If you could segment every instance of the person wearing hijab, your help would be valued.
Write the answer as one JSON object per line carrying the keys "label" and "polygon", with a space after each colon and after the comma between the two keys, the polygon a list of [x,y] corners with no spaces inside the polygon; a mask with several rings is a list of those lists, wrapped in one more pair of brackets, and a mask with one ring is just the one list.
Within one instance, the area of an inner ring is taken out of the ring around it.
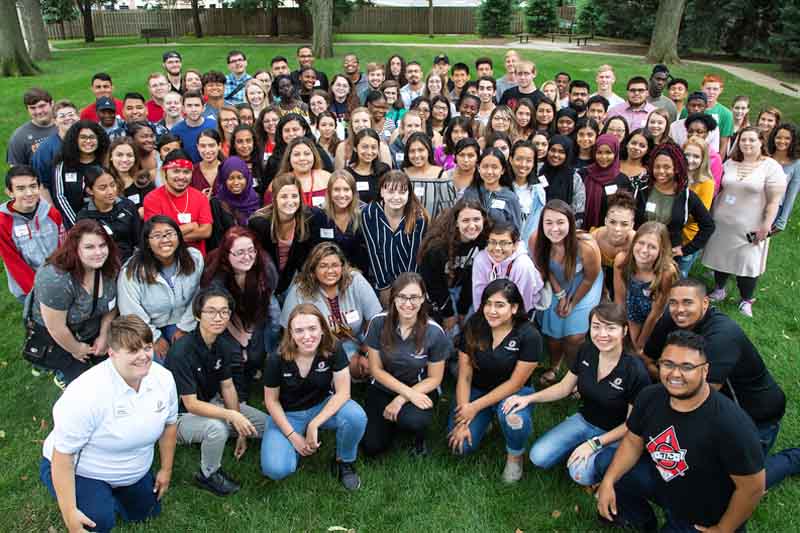
{"label": "person wearing hijab", "polygon": [[559,110],[556,114],[555,122],[556,124],[556,132],[561,135],[568,136],[574,140],[574,137],[576,133],[576,126],[578,118],[577,112],[573,109],[568,107]]}
{"label": "person wearing hijab", "polygon": [[548,202],[554,199],[560,199],[571,206],[575,214],[577,227],[583,227],[585,204],[585,188],[580,174],[576,172],[573,165],[574,157],[574,143],[569,137],[562,135],[556,135],[551,138],[543,166],[539,174],[539,181],[545,188],[546,198]]}
{"label": "person wearing hijab", "polygon": [[620,172],[619,141],[617,137],[611,134],[603,134],[598,137],[595,147],[594,162],[580,171],[584,183],[586,196],[583,227],[589,229],[603,225],[603,206],[607,205],[607,197],[615,193],[617,189],[615,182]]}
{"label": "person wearing hijab", "polygon": [[210,201],[213,220],[212,233],[207,243],[209,250],[216,248],[221,241],[226,231],[233,226],[246,226],[250,215],[261,207],[260,197],[254,188],[253,177],[246,162],[238,156],[233,156],[228,158],[221,164],[217,181],[215,180],[212,197]]}

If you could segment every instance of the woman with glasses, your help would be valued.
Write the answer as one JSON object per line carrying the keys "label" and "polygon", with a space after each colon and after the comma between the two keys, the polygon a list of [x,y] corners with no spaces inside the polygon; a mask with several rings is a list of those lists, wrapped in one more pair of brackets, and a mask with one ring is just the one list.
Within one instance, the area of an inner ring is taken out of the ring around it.
{"label": "woman with glasses", "polygon": [[433,410],[444,373],[445,361],[452,353],[452,343],[440,326],[428,317],[425,286],[419,274],[406,272],[398,276],[391,287],[388,311],[375,316],[368,327],[366,342],[368,349],[370,370],[373,380],[367,389],[365,408],[368,422],[362,443],[367,456],[376,456],[388,450],[399,430],[412,433],[414,440],[410,453],[417,456],[427,455],[426,434],[433,421]]}
{"label": "woman with glasses", "polygon": [[121,314],[136,314],[152,329],[156,362],[163,362],[171,344],[182,336],[196,328],[196,322],[191,309],[193,299],[197,291],[204,264],[202,254],[195,248],[188,247],[176,222],[164,215],[157,215],[145,222],[139,246],[134,254],[124,266],[117,280],[118,302]]}
{"label": "woman with glasses", "polygon": [[287,329],[289,316],[295,306],[304,303],[311,303],[321,312],[336,340],[340,342],[350,364],[350,372],[353,378],[360,379],[369,376],[369,366],[366,358],[367,348],[364,342],[366,329],[370,319],[383,310],[373,288],[361,272],[353,269],[339,246],[331,242],[322,242],[314,248],[290,287],[281,312],[281,326]]}

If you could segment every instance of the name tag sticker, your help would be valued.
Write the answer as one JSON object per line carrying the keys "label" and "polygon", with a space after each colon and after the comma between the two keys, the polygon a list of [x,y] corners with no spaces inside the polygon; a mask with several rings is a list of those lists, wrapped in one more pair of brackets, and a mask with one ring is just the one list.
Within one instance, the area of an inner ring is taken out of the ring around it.
{"label": "name tag sticker", "polygon": [[317,196],[319,197],[312,197],[312,205],[315,207],[320,207],[324,204],[325,200],[325,197],[321,197]]}
{"label": "name tag sticker", "polygon": [[360,317],[359,314],[358,310],[353,310],[346,312],[344,315],[345,320],[349,323],[354,323],[358,321]]}
{"label": "name tag sticker", "polygon": [[179,224],[186,224],[191,223],[191,213],[178,213],[177,217],[178,219]]}
{"label": "name tag sticker", "polygon": [[14,226],[14,233],[15,237],[26,237],[29,235],[29,231],[26,225],[19,225],[18,226]]}
{"label": "name tag sticker", "polygon": [[69,182],[73,183],[77,182],[77,173],[75,172],[66,172],[64,176],[65,182]]}
{"label": "name tag sticker", "polygon": [[111,311],[116,307],[116,297],[109,301],[108,306],[108,310]]}
{"label": "name tag sticker", "polygon": [[736,196],[731,194],[726,194],[724,198],[724,202],[729,205],[735,205],[736,201]]}
{"label": "name tag sticker", "polygon": [[356,187],[357,191],[361,192],[362,191],[369,191],[369,183],[364,181],[357,181],[356,183]]}
{"label": "name tag sticker", "polygon": [[605,193],[610,196],[611,195],[616,193],[619,187],[615,184],[611,184],[604,187]]}
{"label": "name tag sticker", "polygon": [[495,209],[505,209],[506,203],[506,201],[501,199],[493,199],[491,203],[490,208]]}
{"label": "name tag sticker", "polygon": [[130,201],[136,204],[138,204],[140,201],[140,194],[136,193],[138,194],[133,194],[127,197]]}
{"label": "name tag sticker", "polygon": [[321,85],[321,81],[318,79],[316,79],[314,85],[315,87],[319,87]]}
{"label": "name tag sticker", "polygon": [[656,209],[656,204],[653,202],[647,202],[645,208],[646,211],[648,212],[655,213]]}
{"label": "name tag sticker", "polygon": [[418,186],[414,188],[414,192],[417,197],[422,198],[424,195],[425,190],[424,186]]}
{"label": "name tag sticker", "polygon": [[320,237],[326,239],[333,239],[334,237],[334,230],[331,228],[321,228],[320,231]]}
{"label": "name tag sticker", "polygon": [[539,183],[543,188],[547,188],[549,184],[549,183],[546,177],[544,176],[540,176],[538,177]]}
{"label": "name tag sticker", "polygon": [[103,228],[109,236],[113,235],[113,231],[112,228],[107,225],[103,224]]}
{"label": "name tag sticker", "polygon": [[395,156],[395,160],[399,163],[404,161],[404,153],[400,152],[398,152]]}

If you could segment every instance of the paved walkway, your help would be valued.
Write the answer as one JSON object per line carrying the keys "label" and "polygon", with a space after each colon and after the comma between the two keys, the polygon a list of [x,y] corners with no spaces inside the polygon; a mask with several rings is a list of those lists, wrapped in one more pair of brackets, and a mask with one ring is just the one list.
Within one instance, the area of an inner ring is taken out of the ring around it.
{"label": "paved walkway", "polygon": [[[588,50],[584,47],[579,47],[575,44],[563,42],[552,42],[548,40],[534,40],[521,44],[515,41],[504,44],[437,44],[436,46],[442,48],[506,49],[510,48],[543,51],[603,55],[614,55],[642,59],[643,55]],[[766,74],[749,69],[729,64],[704,61],[684,60],[688,63],[710,66],[724,70],[740,78],[783,95],[800,99],[800,89]],[[172,46],[201,47],[221,46],[221,43],[168,43],[164,44],[154,43],[150,44],[122,45],[105,47],[91,47],[64,49],[52,48],[57,52],[69,52],[95,50],[109,48],[139,48],[143,46],[157,47]],[[366,46],[409,47],[430,48],[432,43],[407,43],[385,42],[376,43],[354,42],[337,42],[334,46]],[[275,46],[269,43],[247,43],[252,46]],[[281,46],[298,46],[304,43],[280,43]]]}

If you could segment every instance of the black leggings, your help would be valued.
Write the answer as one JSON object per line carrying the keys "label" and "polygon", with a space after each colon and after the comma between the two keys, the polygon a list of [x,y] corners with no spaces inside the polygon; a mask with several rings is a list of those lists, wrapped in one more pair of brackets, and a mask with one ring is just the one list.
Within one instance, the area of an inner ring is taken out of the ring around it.
{"label": "black leggings", "polygon": [[[738,287],[740,294],[742,300],[752,300],[755,292],[758,277],[754,277],[736,276],[737,287]],[[724,287],[730,275],[731,274],[714,271],[715,283],[717,288],[724,288]]]}
{"label": "black leggings", "polygon": [[[367,415],[367,424],[362,443],[365,454],[369,456],[376,456],[387,450],[393,442],[398,429],[413,433],[416,439],[423,439],[433,420],[433,409],[421,410],[410,402],[406,403],[399,412],[396,423],[385,419],[383,415],[384,409],[397,395],[386,391],[378,386],[370,385],[367,389],[365,405],[365,411]],[[430,393],[429,397],[433,400],[435,406],[437,397],[436,393]]]}

